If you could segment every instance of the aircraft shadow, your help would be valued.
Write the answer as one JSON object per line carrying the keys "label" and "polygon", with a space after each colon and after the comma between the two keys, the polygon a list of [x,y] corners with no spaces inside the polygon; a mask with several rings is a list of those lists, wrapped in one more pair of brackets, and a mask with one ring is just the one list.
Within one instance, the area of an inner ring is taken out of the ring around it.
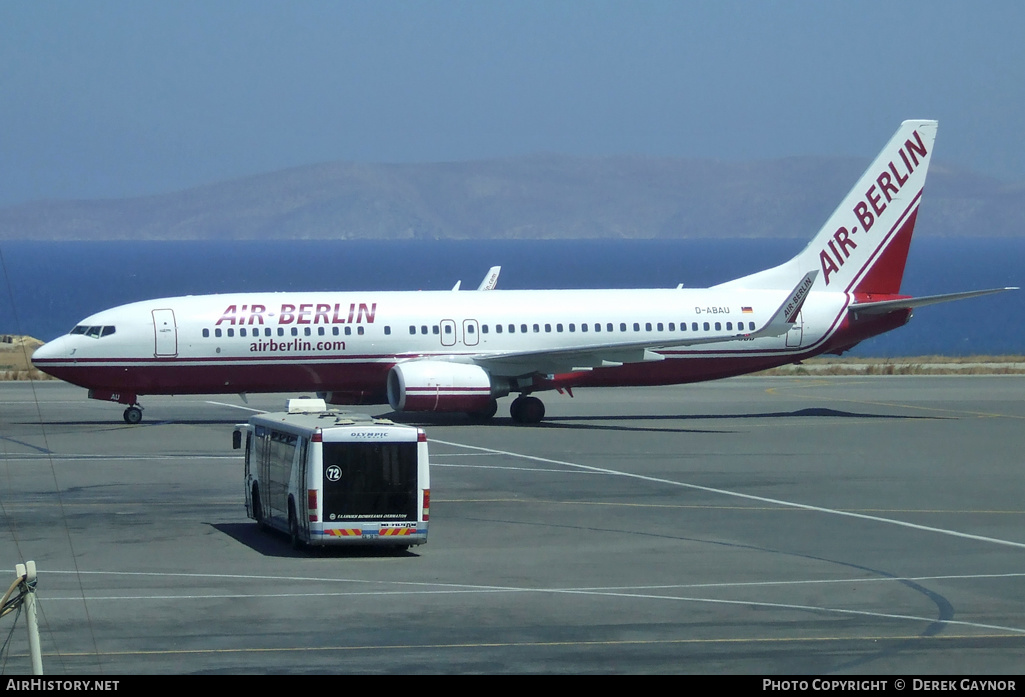
{"label": "aircraft shadow", "polygon": [[[482,426],[582,430],[609,430],[629,432],[666,432],[720,434],[737,433],[736,429],[725,428],[721,429],[674,427],[670,424],[697,421],[735,421],[767,419],[814,418],[836,418],[892,420],[927,420],[948,419],[956,417],[897,414],[885,414],[848,411],[817,407],[792,411],[762,412],[738,414],[675,414],[568,416],[549,416],[537,424],[518,424],[510,418],[494,418],[486,422],[475,422],[461,415],[438,413],[426,413],[410,414],[394,412],[381,416],[399,423],[426,427],[465,425]],[[637,422],[660,422],[661,426],[624,425]]]}

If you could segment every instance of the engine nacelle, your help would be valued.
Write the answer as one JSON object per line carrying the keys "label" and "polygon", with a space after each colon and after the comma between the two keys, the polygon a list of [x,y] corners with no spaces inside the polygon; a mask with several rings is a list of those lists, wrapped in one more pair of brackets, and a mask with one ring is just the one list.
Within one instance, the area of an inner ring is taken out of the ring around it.
{"label": "engine nacelle", "polygon": [[390,406],[397,411],[477,412],[487,410],[494,398],[508,393],[508,389],[496,389],[488,373],[477,365],[424,360],[396,364],[390,371],[387,380],[387,395]]}

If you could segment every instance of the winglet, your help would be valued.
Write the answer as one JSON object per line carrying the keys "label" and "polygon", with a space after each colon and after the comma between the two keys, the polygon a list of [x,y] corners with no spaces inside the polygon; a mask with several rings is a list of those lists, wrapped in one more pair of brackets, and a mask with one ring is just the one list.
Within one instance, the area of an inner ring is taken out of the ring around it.
{"label": "winglet", "polygon": [[796,321],[798,316],[814,284],[818,271],[814,270],[805,274],[774,314],[766,325],[749,335],[750,337],[763,336],[776,336],[787,333]]}
{"label": "winglet", "polygon": [[496,287],[499,275],[501,270],[501,266],[492,266],[478,287],[477,290],[481,291],[492,290]]}

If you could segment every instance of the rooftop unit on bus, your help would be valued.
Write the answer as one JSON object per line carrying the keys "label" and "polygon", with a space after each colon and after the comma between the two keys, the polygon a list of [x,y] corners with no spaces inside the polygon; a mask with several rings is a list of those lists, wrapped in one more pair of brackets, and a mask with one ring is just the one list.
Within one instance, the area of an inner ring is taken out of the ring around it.
{"label": "rooftop unit on bus", "polygon": [[245,495],[247,514],[263,528],[277,529],[288,534],[295,549],[304,545],[386,545],[403,548],[427,542],[430,495],[428,442],[424,430],[365,415],[326,409],[322,400],[289,400],[288,411],[262,414],[235,428],[233,447],[240,448],[245,433]]}

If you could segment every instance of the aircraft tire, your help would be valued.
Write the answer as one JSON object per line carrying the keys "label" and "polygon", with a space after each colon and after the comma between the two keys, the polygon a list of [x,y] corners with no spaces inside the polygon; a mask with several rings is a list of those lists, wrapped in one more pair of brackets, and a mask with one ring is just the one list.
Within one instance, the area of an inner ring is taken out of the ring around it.
{"label": "aircraft tire", "polygon": [[472,422],[473,421],[479,423],[487,422],[493,418],[497,412],[498,408],[498,400],[492,399],[487,408],[477,411],[467,413]]}
{"label": "aircraft tire", "polygon": [[142,410],[136,406],[130,406],[125,409],[123,416],[125,422],[134,425],[140,423],[142,419]]}
{"label": "aircraft tire", "polygon": [[530,396],[520,396],[514,400],[510,407],[510,414],[515,422],[525,424],[533,424],[538,423],[544,418],[545,412],[545,408],[543,403],[540,399]]}

